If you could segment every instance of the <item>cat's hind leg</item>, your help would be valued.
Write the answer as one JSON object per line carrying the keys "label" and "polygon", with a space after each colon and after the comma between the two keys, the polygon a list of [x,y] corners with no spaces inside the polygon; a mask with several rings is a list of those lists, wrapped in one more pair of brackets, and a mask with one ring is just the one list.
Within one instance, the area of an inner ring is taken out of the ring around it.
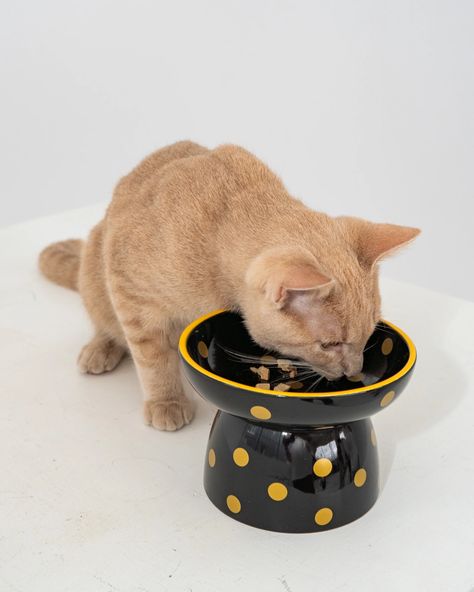
{"label": "cat's hind leg", "polygon": [[82,251],[81,261],[79,270],[78,287],[85,307],[95,327],[95,334],[91,341],[81,349],[78,359],[78,365],[81,373],[99,374],[113,370],[128,351],[126,340],[112,305],[106,286],[104,264],[102,255],[103,223],[100,223],[92,230]]}

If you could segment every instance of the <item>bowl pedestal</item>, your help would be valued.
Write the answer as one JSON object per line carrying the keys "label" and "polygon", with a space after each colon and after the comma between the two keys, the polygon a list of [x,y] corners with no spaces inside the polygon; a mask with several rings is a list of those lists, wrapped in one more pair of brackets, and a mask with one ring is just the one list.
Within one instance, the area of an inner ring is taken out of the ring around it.
{"label": "bowl pedestal", "polygon": [[272,531],[292,533],[315,532],[335,528],[356,520],[368,511],[376,501],[379,489],[378,460],[375,434],[370,419],[325,426],[290,426],[270,424],[220,411],[216,414],[209,437],[204,475],[205,490],[212,503],[224,513],[248,525]]}

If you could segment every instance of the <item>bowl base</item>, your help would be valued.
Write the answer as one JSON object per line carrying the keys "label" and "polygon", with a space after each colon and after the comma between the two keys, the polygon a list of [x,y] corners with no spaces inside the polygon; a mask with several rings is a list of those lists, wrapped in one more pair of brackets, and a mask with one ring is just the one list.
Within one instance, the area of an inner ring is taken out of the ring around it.
{"label": "bowl base", "polygon": [[216,507],[229,516],[248,525],[272,531],[292,533],[316,532],[335,528],[356,520],[368,511],[377,500],[379,488],[378,459],[375,434],[370,419],[329,426],[309,427],[269,426],[263,422],[251,421],[218,410],[210,433],[204,475],[205,492]]}

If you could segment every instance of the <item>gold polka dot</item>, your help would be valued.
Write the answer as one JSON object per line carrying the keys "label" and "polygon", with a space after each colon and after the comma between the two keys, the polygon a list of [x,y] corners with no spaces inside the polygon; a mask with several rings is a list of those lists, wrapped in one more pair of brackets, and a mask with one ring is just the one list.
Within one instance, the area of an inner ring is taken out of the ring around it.
{"label": "gold polka dot", "polygon": [[354,478],[354,483],[357,487],[361,487],[365,484],[367,477],[367,473],[365,469],[361,468],[356,471]]}
{"label": "gold polka dot", "polygon": [[269,497],[275,501],[282,501],[287,497],[288,493],[287,487],[281,483],[275,482],[268,486],[267,490]]}
{"label": "gold polka dot", "polygon": [[330,508],[324,507],[326,508],[322,508],[315,513],[315,515],[314,519],[317,525],[324,526],[330,523],[333,517],[333,512]]}
{"label": "gold polka dot", "polygon": [[385,407],[390,404],[393,400],[395,395],[395,391],[393,390],[392,390],[385,394],[380,403],[381,408],[382,407]]}
{"label": "gold polka dot", "polygon": [[352,382],[362,382],[364,378],[364,374],[362,373],[360,373],[353,376],[347,377],[347,381],[348,380]]}
{"label": "gold polka dot", "polygon": [[215,452],[213,448],[212,447],[209,451],[208,456],[208,462],[210,467],[214,467],[216,462],[216,456]]}
{"label": "gold polka dot", "polygon": [[290,387],[292,389],[299,389],[303,387],[304,385],[302,382],[298,381],[291,381],[287,383]]}
{"label": "gold polka dot", "polygon": [[371,441],[373,446],[375,447],[377,444],[376,435],[374,430],[372,428],[371,433]]}
{"label": "gold polka dot", "polygon": [[243,448],[239,447],[240,448],[236,448],[233,452],[233,459],[236,465],[242,467],[246,466],[249,462],[249,455],[247,451]]}
{"label": "gold polka dot", "polygon": [[241,504],[239,499],[234,495],[228,495],[226,499],[227,506],[232,513],[239,513],[241,510]]}
{"label": "gold polka dot", "polygon": [[266,408],[262,406],[253,406],[250,410],[251,415],[258,419],[267,420],[271,418],[272,416],[271,412]]}
{"label": "gold polka dot", "polygon": [[387,337],[383,342],[381,348],[382,353],[385,355],[389,355],[391,352],[393,348],[393,340],[389,337]]}
{"label": "gold polka dot", "polygon": [[331,473],[333,468],[332,462],[327,458],[320,458],[314,463],[313,467],[313,471],[317,476],[321,477],[325,477]]}
{"label": "gold polka dot", "polygon": [[199,341],[197,348],[199,353],[202,357],[207,358],[208,356],[208,350],[207,345],[203,342],[205,341]]}
{"label": "gold polka dot", "polygon": [[265,355],[261,357],[261,363],[266,364],[272,364],[276,363],[276,358],[270,355]]}

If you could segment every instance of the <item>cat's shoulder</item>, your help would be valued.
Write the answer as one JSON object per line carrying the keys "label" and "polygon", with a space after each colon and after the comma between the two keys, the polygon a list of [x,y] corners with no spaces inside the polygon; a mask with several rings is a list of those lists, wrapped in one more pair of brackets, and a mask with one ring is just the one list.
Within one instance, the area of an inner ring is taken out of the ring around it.
{"label": "cat's shoulder", "polygon": [[223,144],[208,153],[208,158],[217,160],[224,164],[229,171],[235,175],[243,177],[247,180],[264,181],[274,182],[279,180],[277,176],[263,161],[248,150],[240,146],[232,144]]}

